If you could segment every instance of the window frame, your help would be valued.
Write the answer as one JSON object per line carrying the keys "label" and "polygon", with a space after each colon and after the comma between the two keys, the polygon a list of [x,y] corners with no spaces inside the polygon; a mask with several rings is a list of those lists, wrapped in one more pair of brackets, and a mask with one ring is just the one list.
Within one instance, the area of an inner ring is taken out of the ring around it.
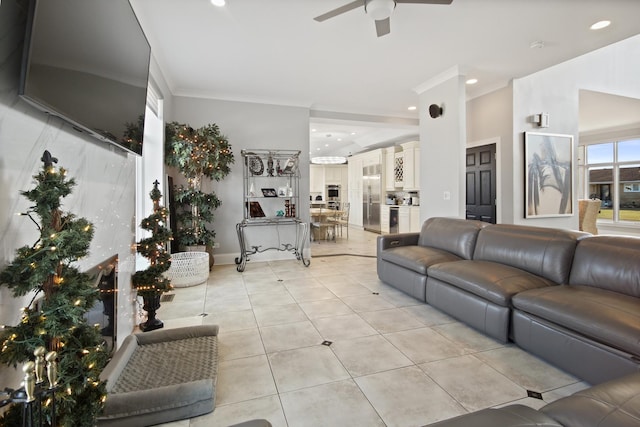
{"label": "window frame", "polygon": [[[620,175],[620,169],[626,167],[637,166],[640,162],[640,154],[636,160],[631,160],[620,162],[618,160],[618,147],[620,143],[640,139],[640,133],[634,132],[626,134],[613,136],[605,136],[578,144],[581,151],[582,162],[579,158],[580,180],[584,198],[589,198],[590,194],[590,170],[596,168],[612,168],[612,180],[610,189],[612,208],[613,211],[611,220],[599,218],[596,220],[600,222],[615,224],[635,224],[640,225],[640,221],[620,220],[620,193],[622,193]],[[613,143],[613,162],[589,163],[588,146]]]}

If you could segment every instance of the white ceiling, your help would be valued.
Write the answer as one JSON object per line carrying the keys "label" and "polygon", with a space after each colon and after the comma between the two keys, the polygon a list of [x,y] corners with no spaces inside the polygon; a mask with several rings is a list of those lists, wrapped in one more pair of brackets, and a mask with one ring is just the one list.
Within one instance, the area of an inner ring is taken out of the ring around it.
{"label": "white ceiling", "polygon": [[[307,107],[311,109],[311,131],[312,154],[356,153],[366,147],[413,139],[417,134],[418,112],[406,110],[417,102],[416,87],[453,67],[466,70],[466,76],[480,79],[477,85],[467,87],[467,96],[472,98],[504,86],[512,79],[524,76],[639,33],[640,0],[454,0],[451,5],[398,4],[391,18],[391,34],[377,38],[373,21],[359,8],[321,23],[314,21],[314,17],[345,4],[350,0],[228,0],[224,8],[213,7],[208,0],[130,0],[173,94]],[[596,32],[588,29],[590,25],[601,19],[612,20],[612,26]],[[531,48],[533,42],[542,42],[544,48]]]}

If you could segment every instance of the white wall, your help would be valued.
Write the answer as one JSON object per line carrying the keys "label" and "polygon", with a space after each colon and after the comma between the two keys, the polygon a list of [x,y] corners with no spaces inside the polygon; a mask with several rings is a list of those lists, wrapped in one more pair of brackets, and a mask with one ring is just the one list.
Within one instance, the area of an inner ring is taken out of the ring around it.
{"label": "white wall", "polygon": [[[214,190],[223,204],[215,213],[213,228],[217,234],[215,240],[221,247],[215,251],[215,263],[233,263],[240,251],[235,225],[243,219],[243,183],[241,149],[277,149],[300,150],[300,170],[302,177],[300,183],[300,206],[297,206],[298,212],[304,222],[309,222],[309,172],[309,110],[305,108],[185,97],[174,97],[173,112],[169,119],[188,124],[195,128],[215,122],[230,141],[235,158],[231,173],[222,181],[204,185],[203,189],[207,191]],[[277,246],[279,236],[282,242],[293,242],[293,227],[282,226],[277,229],[273,227],[255,227],[247,228],[248,245]],[[268,251],[251,257],[252,261],[275,259],[294,259],[290,253]],[[174,176],[174,183],[180,183],[179,177]]]}
{"label": "white wall", "polygon": [[[13,1],[4,0],[0,9],[0,26],[3,30],[0,41],[0,207],[0,269],[14,259],[16,248],[35,243],[40,233],[27,217],[14,215],[28,209],[31,203],[20,195],[20,191],[33,188],[33,177],[42,165],[40,159],[44,150],[49,150],[68,171],[69,176],[75,178],[77,184],[72,194],[64,199],[62,209],[94,222],[95,232],[88,256],[77,263],[78,268],[86,270],[115,254],[119,255],[118,292],[118,318],[117,332],[120,343],[133,329],[134,303],[131,293],[130,278],[135,263],[132,249],[134,230],[135,164],[132,155],[125,154],[120,150],[76,131],[62,121],[38,111],[17,96],[24,31],[24,11]],[[0,289],[0,324],[16,324],[20,319],[20,308],[28,303],[30,298],[13,298],[7,287],[3,285]],[[16,370],[0,365],[0,383],[4,386],[18,386],[20,374]]]}
{"label": "white wall", "polygon": [[[514,223],[573,229],[578,229],[577,200],[574,193],[574,215],[570,217],[532,219],[524,220],[524,179],[523,132],[532,131],[574,135],[574,148],[578,146],[579,112],[579,88],[636,98],[640,97],[640,35],[628,39],[571,60],[523,78],[514,80],[513,85],[513,138],[515,150],[512,160],[513,164],[513,175],[504,177],[507,181],[511,179],[514,183],[513,200]],[[536,128],[530,121],[531,114],[546,112],[550,114],[550,127],[545,129]],[[577,148],[574,152],[574,189],[579,188],[575,185],[578,175]]]}
{"label": "white wall", "polygon": [[[466,138],[465,77],[460,75],[455,75],[419,93],[420,117],[420,145],[421,149],[420,204],[420,218],[422,222],[430,217],[441,216],[465,218],[466,205],[465,196],[464,161]],[[428,111],[430,104],[442,106],[444,110],[443,115],[435,119],[431,118]]]}

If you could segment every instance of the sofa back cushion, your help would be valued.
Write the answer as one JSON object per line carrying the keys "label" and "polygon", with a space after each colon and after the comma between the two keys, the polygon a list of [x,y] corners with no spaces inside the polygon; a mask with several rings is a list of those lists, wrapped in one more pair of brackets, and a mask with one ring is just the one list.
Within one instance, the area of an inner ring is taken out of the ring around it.
{"label": "sofa back cushion", "polygon": [[573,257],[578,239],[588,234],[559,229],[519,225],[497,224],[482,229],[479,233],[473,259],[495,262],[511,266],[545,278],[559,284],[563,284],[568,282]]}
{"label": "sofa back cushion", "polygon": [[464,259],[472,259],[477,237],[480,230],[489,224],[479,221],[454,218],[434,217],[425,221],[423,225],[419,236],[418,245],[440,249],[454,254]]}
{"label": "sofa back cushion", "polygon": [[570,284],[591,286],[613,291],[640,298],[640,238],[623,236],[594,236],[582,240],[578,243],[575,254],[570,276]]}

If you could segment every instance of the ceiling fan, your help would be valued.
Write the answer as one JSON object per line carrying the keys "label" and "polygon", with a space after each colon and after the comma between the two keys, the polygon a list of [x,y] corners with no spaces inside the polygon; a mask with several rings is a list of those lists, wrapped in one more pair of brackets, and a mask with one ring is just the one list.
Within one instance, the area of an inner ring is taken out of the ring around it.
{"label": "ceiling fan", "polygon": [[364,7],[365,11],[375,21],[377,37],[380,37],[390,33],[390,16],[398,3],[427,4],[442,4],[446,5],[451,4],[453,0],[355,0],[331,11],[318,16],[314,18],[317,22],[321,22],[362,6]]}

